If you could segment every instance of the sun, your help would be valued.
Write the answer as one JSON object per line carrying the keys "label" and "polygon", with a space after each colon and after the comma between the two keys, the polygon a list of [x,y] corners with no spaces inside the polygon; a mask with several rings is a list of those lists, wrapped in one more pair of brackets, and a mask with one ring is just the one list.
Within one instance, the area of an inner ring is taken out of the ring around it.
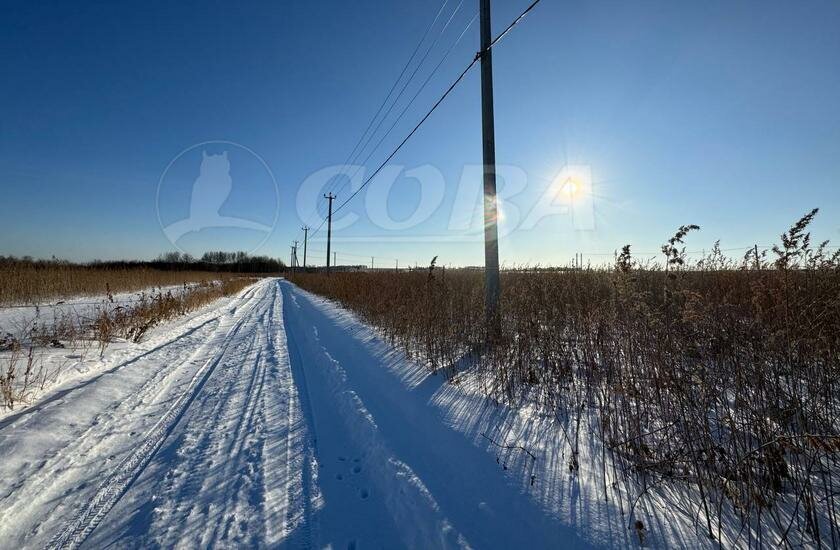
{"label": "sun", "polygon": [[579,193],[581,186],[579,182],[574,178],[570,177],[563,181],[561,188],[562,193],[568,197],[573,198]]}
{"label": "sun", "polygon": [[591,191],[591,168],[587,165],[567,165],[556,175],[552,182],[551,186],[553,193],[553,197],[569,202],[580,200],[585,200]]}
{"label": "sun", "polygon": [[554,185],[557,193],[569,199],[573,199],[578,195],[579,195],[583,187],[582,183],[577,178],[573,176],[566,175],[566,177],[558,177],[555,181]]}

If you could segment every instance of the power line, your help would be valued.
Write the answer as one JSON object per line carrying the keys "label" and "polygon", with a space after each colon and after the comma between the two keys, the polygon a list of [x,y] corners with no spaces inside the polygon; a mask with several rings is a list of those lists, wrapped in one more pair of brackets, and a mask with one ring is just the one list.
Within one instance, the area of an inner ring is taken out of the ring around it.
{"label": "power line", "polygon": [[[478,57],[476,57],[461,73],[420,121],[392,152],[388,156],[373,173],[370,177],[365,180],[359,188],[355,191],[342,203],[335,209],[334,214],[340,210],[362,190],[384,167],[416,132],[420,127],[429,117],[464,77],[467,73],[478,61]],[[325,222],[323,220],[313,234],[316,235]]]}
{"label": "power line", "polygon": [[488,49],[492,48],[498,42],[505,36],[532,10],[541,0],[536,0],[531,3],[516,19],[511,22],[506,29],[490,42]]}
{"label": "power line", "polygon": [[[469,71],[480,59],[481,52],[478,52],[473,59],[452,83],[417,124],[408,134],[386,158],[372,174],[361,184],[359,188],[355,191],[333,211],[334,214],[341,210],[348,203],[365,187],[369,184],[372,180],[399,151],[463,79]],[[532,4],[527,7],[504,31],[491,41],[487,49],[491,49],[536,6],[542,0],[535,0]],[[314,236],[322,228],[325,222],[324,220],[313,233]]]}
{"label": "power line", "polygon": [[[354,157],[360,145],[387,103],[399,83],[402,79],[430,32],[439,19],[449,0],[444,0],[431,23],[427,27],[408,60],[374,115],[352,149],[342,166],[347,166]],[[312,221],[312,217],[317,214],[318,208],[317,202],[315,210],[307,222],[307,226]],[[334,192],[336,183],[332,183],[328,192]],[[406,82],[406,86],[411,80],[412,76]]]}
{"label": "power line", "polygon": [[[463,37],[474,22],[479,13],[476,13],[468,23],[456,40],[448,49],[411,99],[405,106],[386,132],[381,137],[374,147],[369,153],[367,157],[362,161],[361,166],[365,165],[370,158],[379,148],[383,142],[391,133],[423,90],[452,51],[460,42]],[[357,167],[350,179],[351,180],[357,174],[361,167]]]}
{"label": "power line", "polygon": [[373,117],[372,117],[364,131],[354,146],[344,164],[346,166],[357,150],[359,146],[388,101],[413,60],[431,30],[438,20],[449,0],[444,1],[432,21],[426,29],[403,68],[398,77],[394,82],[385,98],[383,100]]}
{"label": "power line", "polygon": [[[373,137],[387,118],[399,100],[405,92],[408,86],[414,78],[419,70],[425,62],[429,55],[451,23],[454,17],[460,10],[464,0],[460,0],[458,5],[453,12],[434,40],[426,50],[423,56],[411,74],[402,87],[399,93],[395,98],[388,109],[380,120],[363,145],[351,162],[355,162],[358,157],[367,147]],[[369,153],[372,155],[376,148]]]}
{"label": "power line", "polygon": [[[343,252],[336,252],[341,256],[346,256],[362,258],[370,258],[370,254],[358,254]],[[385,259],[390,260],[398,260],[399,258],[376,255],[377,258]],[[325,253],[325,250],[311,250],[315,253]]]}

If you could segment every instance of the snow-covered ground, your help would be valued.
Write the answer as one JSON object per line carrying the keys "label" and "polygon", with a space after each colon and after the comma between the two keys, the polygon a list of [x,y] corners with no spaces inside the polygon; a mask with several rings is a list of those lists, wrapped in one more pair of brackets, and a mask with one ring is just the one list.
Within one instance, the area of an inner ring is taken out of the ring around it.
{"label": "snow-covered ground", "polygon": [[110,297],[105,295],[87,296],[56,300],[49,303],[26,305],[0,306],[0,336],[7,332],[16,335],[27,332],[35,322],[44,325],[52,325],[64,319],[95,319],[98,313],[104,309],[112,309],[116,307],[129,307],[140,300],[144,293],[147,297],[153,294],[170,292],[176,296],[198,285],[194,283],[184,285],[174,285],[150,288],[142,292],[131,292],[113,293]]}
{"label": "snow-covered ground", "polygon": [[[282,547],[389,548],[403,547],[546,548],[633,547],[639,542],[613,499],[606,499],[597,477],[598,457],[587,457],[578,473],[570,473],[555,421],[489,404],[465,384],[451,386],[406,358],[349,313],[280,279],[264,279],[235,296],[152,330],[143,342],[108,351],[99,367],[52,388],[31,406],[0,418],[0,546],[12,548],[71,547]],[[677,509],[656,525],[649,524],[648,544],[661,547],[708,545]],[[521,444],[532,454],[502,447]]]}
{"label": "snow-covered ground", "polygon": [[[84,296],[35,305],[0,307],[0,379],[6,375],[11,364],[15,365],[14,390],[23,394],[14,402],[14,409],[19,409],[39,400],[44,394],[69,383],[87,378],[111,367],[146,348],[151,340],[147,337],[145,344],[138,346],[116,336],[111,337],[107,346],[108,353],[102,356],[92,328],[102,312],[111,315],[120,308],[131,309],[140,303],[168,293],[178,297],[194,290],[200,285],[191,284],[154,287],[138,292],[115,293],[110,295]],[[192,318],[217,308],[222,302],[217,302],[213,306],[201,308],[182,319],[177,326],[187,326]],[[0,418],[13,413],[0,401]],[[46,345],[42,343],[30,344],[36,337],[47,342],[52,339],[52,344]],[[31,370],[25,374],[30,352],[31,356]],[[12,353],[13,343],[19,344],[18,353]]]}

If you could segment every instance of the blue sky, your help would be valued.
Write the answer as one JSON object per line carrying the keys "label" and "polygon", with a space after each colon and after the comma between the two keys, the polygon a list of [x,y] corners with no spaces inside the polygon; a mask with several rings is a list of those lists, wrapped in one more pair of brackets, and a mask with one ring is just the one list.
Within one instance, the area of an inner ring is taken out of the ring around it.
{"label": "blue sky", "polygon": [[[311,209],[297,207],[298,189],[314,172],[343,163],[444,0],[326,2],[124,2],[118,3],[6,2],[0,29],[0,253],[76,259],[152,257],[172,249],[157,218],[186,216],[203,149],[214,155],[230,149],[233,192],[220,213],[271,223],[274,203],[279,204],[276,227],[256,252],[285,257]],[[703,230],[689,240],[689,249],[702,250],[721,238],[723,248],[774,243],[780,233],[809,208],[821,207],[813,234],[840,244],[840,34],[840,5],[836,2],[610,2],[545,0],[494,49],[497,161],[526,176],[520,191],[504,203],[509,226],[499,248],[504,263],[564,263],[578,251],[595,262],[627,242],[638,251],[655,251],[680,223],[699,223]],[[480,264],[483,259],[483,244],[451,229],[453,210],[463,209],[457,193],[479,188],[480,179],[466,167],[481,164],[479,74],[476,66],[393,161],[396,178],[384,203],[393,221],[410,217],[438,173],[443,179],[441,205],[419,224],[396,231],[371,222],[364,190],[342,213],[359,217],[352,226],[335,231],[340,261],[423,263],[438,254],[443,264]],[[544,197],[565,165],[586,165],[591,169],[593,226],[582,230],[564,213],[542,217],[526,230],[517,225]],[[472,25],[380,148],[369,155],[368,172],[376,167],[472,58],[478,43],[478,25]],[[452,19],[393,113],[397,114],[477,11],[477,0],[449,1],[425,45]],[[245,229],[196,233],[182,248],[254,248],[265,236]],[[243,145],[258,155],[270,169],[277,188],[255,160],[236,160],[236,147],[216,144],[192,149],[170,173],[165,169],[182,151],[203,142],[220,140]],[[528,0],[495,0],[493,12],[496,33],[528,5]],[[310,259],[322,262],[324,230],[315,236]],[[427,178],[412,179],[399,166]]]}

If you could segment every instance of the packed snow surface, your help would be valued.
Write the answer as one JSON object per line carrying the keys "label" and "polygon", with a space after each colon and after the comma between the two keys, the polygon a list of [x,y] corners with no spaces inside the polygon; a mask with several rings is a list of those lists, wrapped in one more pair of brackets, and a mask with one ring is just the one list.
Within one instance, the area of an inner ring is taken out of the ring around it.
{"label": "packed snow surface", "polygon": [[[96,548],[174,547],[491,548],[560,548],[625,547],[638,545],[621,517],[588,480],[586,469],[572,477],[565,467],[553,425],[526,412],[490,405],[466,387],[451,386],[411,361],[344,310],[281,279],[264,279],[242,292],[155,330],[140,344],[127,345],[105,355],[103,365],[46,392],[35,404],[0,418],[0,545],[9,548],[77,547]],[[663,545],[694,544],[676,525],[658,527]],[[536,458],[499,448],[510,441],[530,447]]]}

